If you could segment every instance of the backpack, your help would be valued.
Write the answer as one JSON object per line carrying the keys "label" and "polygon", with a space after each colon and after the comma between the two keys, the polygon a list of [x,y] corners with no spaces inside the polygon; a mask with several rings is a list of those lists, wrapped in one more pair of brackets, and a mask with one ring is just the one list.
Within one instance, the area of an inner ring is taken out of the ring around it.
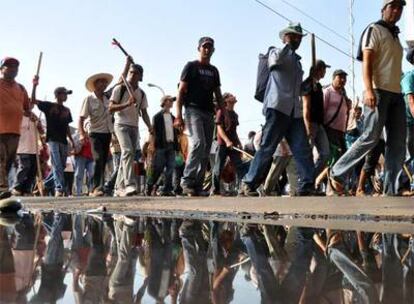
{"label": "backpack", "polygon": [[259,60],[258,64],[257,77],[255,94],[254,96],[256,100],[263,103],[265,95],[265,93],[267,85],[270,75],[270,71],[271,71],[268,65],[268,60],[270,51],[275,47],[271,46],[268,50],[266,54],[259,54],[258,58]]}

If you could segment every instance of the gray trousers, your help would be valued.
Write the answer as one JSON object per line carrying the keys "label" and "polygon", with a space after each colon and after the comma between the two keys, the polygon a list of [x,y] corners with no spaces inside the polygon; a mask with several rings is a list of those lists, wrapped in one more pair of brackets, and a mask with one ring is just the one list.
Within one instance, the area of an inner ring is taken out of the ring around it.
{"label": "gray trousers", "polygon": [[385,125],[387,139],[385,151],[385,170],[384,193],[388,195],[395,195],[398,191],[398,176],[403,164],[406,150],[406,129],[405,106],[402,94],[394,93],[382,90],[376,89],[375,92],[377,100],[377,107],[373,110],[365,105],[364,132],[351,147],[336,163],[333,167],[331,172],[333,177],[338,180],[344,182],[347,174],[367,153],[378,143],[382,131]]}
{"label": "gray trousers", "polygon": [[313,123],[312,122],[313,136],[312,140],[314,145],[318,152],[318,158],[315,163],[315,176],[318,176],[324,169],[327,164],[328,159],[329,161],[330,151],[329,142],[325,129],[321,124]]}
{"label": "gray trousers", "polygon": [[213,138],[214,128],[214,119],[213,114],[199,109],[188,107],[185,112],[185,124],[189,133],[189,152],[184,171],[181,183],[189,187],[198,189],[202,188],[205,174],[209,159],[209,155]]}
{"label": "gray trousers", "polygon": [[136,127],[125,125],[115,125],[114,130],[120,145],[121,149],[121,157],[120,164],[116,181],[115,189],[122,189],[128,186],[132,186],[135,187],[134,171],[133,170],[134,157],[137,144],[138,134],[138,127]]}
{"label": "gray trousers", "polygon": [[285,169],[287,174],[290,188],[289,195],[294,196],[297,191],[298,183],[297,184],[298,177],[296,171],[296,167],[294,159],[290,156],[275,156],[272,163],[271,167],[265,181],[264,186],[264,190],[266,195],[270,195],[273,190],[280,193],[282,192],[282,189],[279,189],[279,185],[278,183],[280,175],[281,175]]}

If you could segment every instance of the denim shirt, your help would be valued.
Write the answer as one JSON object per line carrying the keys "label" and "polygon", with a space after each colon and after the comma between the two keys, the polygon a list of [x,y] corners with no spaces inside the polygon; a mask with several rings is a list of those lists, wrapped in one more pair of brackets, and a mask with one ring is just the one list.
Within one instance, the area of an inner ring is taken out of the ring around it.
{"label": "denim shirt", "polygon": [[303,116],[301,94],[301,86],[303,79],[303,74],[302,66],[300,62],[301,57],[298,55],[286,45],[283,49],[273,48],[269,54],[269,67],[271,71],[268,83],[266,88],[264,101],[263,114],[265,114],[268,107],[279,111],[286,115],[291,116],[295,118],[299,118]]}

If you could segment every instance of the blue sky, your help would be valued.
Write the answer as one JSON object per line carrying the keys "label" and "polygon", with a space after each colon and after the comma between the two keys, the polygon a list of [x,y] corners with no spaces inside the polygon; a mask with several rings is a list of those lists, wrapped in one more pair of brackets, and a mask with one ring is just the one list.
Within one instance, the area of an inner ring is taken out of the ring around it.
{"label": "blue sky", "polygon": [[[38,98],[52,100],[54,87],[62,85],[74,90],[67,103],[76,122],[83,98],[88,94],[84,85],[86,78],[97,72],[109,72],[118,77],[124,64],[123,54],[111,45],[111,38],[116,37],[137,61],[144,66],[144,80],[141,86],[146,91],[149,101],[149,111],[152,116],[159,110],[160,91],[147,87],[146,83],[155,83],[163,87],[168,94],[175,94],[181,71],[186,62],[196,58],[198,37],[210,34],[216,41],[216,51],[211,62],[217,66],[221,74],[222,90],[234,93],[240,102],[235,106],[240,119],[239,135],[244,139],[249,130],[258,129],[263,121],[260,104],[253,99],[256,78],[257,56],[271,45],[281,45],[277,34],[288,23],[252,0],[154,0],[150,1],[114,0],[76,0],[64,1],[48,0],[36,1],[24,0],[19,1],[8,1],[2,4],[2,18],[0,56],[13,56],[21,60],[21,65],[18,80],[31,91],[31,79],[35,71],[39,50],[44,52]],[[348,35],[349,16],[348,12],[349,0],[292,0],[291,3],[344,36]],[[279,0],[262,0],[288,18],[302,23],[303,27],[315,33],[346,52],[350,51],[349,44]],[[368,23],[379,19],[382,0],[355,0],[354,9],[356,44],[361,32]],[[350,59],[317,40],[317,56],[333,66],[331,71],[337,68],[349,69]],[[306,37],[298,52],[302,57],[306,75],[310,64],[310,40]],[[356,64],[357,95],[361,95],[360,65]],[[329,71],[323,82],[329,83],[330,77]],[[404,19],[399,24],[404,33]],[[141,125],[141,133],[147,132],[145,126]]]}

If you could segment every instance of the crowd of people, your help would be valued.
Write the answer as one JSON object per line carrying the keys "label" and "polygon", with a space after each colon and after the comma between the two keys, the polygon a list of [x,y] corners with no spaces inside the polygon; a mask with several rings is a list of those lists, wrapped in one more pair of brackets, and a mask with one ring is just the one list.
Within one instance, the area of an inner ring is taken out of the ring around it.
{"label": "crowd of people", "polygon": [[77,303],[161,303],[201,304],[252,303],[277,304],[344,303],[392,303],[411,304],[414,300],[414,237],[408,234],[376,233],[317,229],[240,223],[143,217],[132,217],[95,211],[87,213],[72,213],[44,212],[36,214],[26,213],[21,218],[0,218],[0,302],[5,303],[55,303],[61,300]]}
{"label": "crowd of people", "polygon": [[[259,64],[264,63],[258,75],[257,97],[263,104],[264,126],[259,132],[250,131],[248,142],[243,145],[238,136],[237,128],[239,121],[236,111],[237,97],[231,93],[222,94],[219,70],[210,62],[216,46],[212,37],[201,37],[198,43],[198,58],[187,63],[182,71],[176,97],[165,95],[160,102],[160,111],[151,119],[148,113],[149,102],[139,84],[143,79],[143,67],[128,56],[120,79],[115,86],[109,87],[114,75],[106,73],[94,74],[86,80],[86,89],[91,93],[83,101],[76,129],[69,127],[73,120],[70,109],[64,105],[72,91],[62,87],[54,89],[55,102],[36,100],[37,75],[33,81],[33,90],[30,97],[23,86],[15,81],[20,62],[11,56],[1,60],[0,97],[0,197],[40,194],[59,196],[83,195],[104,196],[160,195],[165,196],[185,195],[192,196],[238,195],[254,196],[265,195],[319,196],[324,195],[410,195],[413,189],[412,162],[414,155],[414,72],[402,73],[403,48],[401,44],[397,25],[406,4],[404,0],[384,0],[379,21],[369,24],[362,34],[357,59],[362,60],[364,88],[363,104],[349,98],[346,93],[347,73],[340,68],[330,72],[331,66],[323,60],[316,60],[305,78],[298,50],[305,35],[299,23],[291,23],[279,33],[283,47],[270,47],[267,54],[261,55]],[[140,116],[148,129],[150,137],[141,148],[138,127]],[[409,49],[405,57],[410,64],[414,64],[414,49]],[[35,105],[44,116],[46,124],[31,111]],[[332,79],[321,84],[328,71]]]}

